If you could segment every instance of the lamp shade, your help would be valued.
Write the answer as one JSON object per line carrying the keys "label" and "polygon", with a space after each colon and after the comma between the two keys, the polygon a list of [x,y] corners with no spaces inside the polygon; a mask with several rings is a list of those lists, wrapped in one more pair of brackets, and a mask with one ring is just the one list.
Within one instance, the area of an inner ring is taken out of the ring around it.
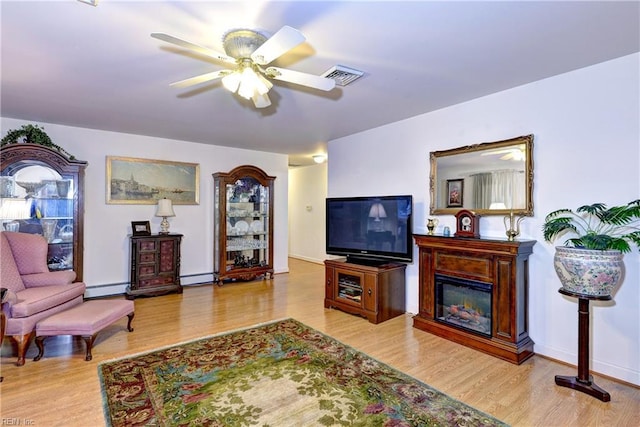
{"label": "lamp shade", "polygon": [[380,203],[373,203],[370,209],[369,216],[370,218],[374,218],[376,220],[374,221],[378,221],[382,218],[386,218],[387,216],[384,206]]}
{"label": "lamp shade", "polygon": [[169,199],[164,198],[159,200],[158,201],[158,207],[155,216],[160,217],[171,217],[175,216],[172,205],[172,201]]}
{"label": "lamp shade", "polygon": [[31,208],[32,200],[18,199],[9,199],[5,198],[0,201],[0,219],[9,219],[14,220],[27,219],[31,218]]}

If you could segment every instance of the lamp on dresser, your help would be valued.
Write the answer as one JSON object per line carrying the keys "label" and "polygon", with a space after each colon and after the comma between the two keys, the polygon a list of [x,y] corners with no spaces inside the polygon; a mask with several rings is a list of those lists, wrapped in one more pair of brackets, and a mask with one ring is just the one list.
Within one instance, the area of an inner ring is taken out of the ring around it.
{"label": "lamp on dresser", "polygon": [[160,224],[160,234],[169,234],[169,223],[166,217],[174,217],[175,215],[172,205],[172,200],[165,198],[158,200],[157,210],[155,216],[163,218]]}

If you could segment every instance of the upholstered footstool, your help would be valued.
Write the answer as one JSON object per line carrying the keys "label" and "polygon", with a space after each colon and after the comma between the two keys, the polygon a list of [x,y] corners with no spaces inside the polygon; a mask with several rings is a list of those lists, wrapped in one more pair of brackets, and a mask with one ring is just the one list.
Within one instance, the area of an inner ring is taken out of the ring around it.
{"label": "upholstered footstool", "polygon": [[86,353],[85,360],[89,362],[92,358],[92,346],[98,332],[124,316],[128,316],[128,323],[127,328],[129,332],[133,331],[131,325],[134,315],[134,302],[130,300],[90,300],[44,319],[36,324],[36,344],[40,353],[32,360],[37,361],[41,359],[44,354],[44,338],[51,336],[66,335],[81,336],[86,344]]}

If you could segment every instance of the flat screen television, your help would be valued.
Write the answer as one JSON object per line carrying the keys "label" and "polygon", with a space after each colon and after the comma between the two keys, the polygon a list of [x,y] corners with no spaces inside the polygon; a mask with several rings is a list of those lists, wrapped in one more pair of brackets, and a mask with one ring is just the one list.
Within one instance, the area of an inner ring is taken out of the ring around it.
{"label": "flat screen television", "polygon": [[374,265],[392,261],[405,262],[413,262],[412,223],[412,195],[395,195],[394,196],[326,198],[326,254],[345,256],[349,262]]}

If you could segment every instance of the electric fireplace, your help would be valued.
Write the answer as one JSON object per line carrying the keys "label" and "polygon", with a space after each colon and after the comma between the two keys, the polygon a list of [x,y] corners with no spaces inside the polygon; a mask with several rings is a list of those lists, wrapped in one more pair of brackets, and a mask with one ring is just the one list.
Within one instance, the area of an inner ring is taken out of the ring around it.
{"label": "electric fireplace", "polygon": [[528,284],[529,257],[536,242],[531,240],[517,240],[455,237],[435,235],[413,235],[419,250],[419,300],[418,313],[412,318],[414,327],[519,365],[533,355],[533,342],[528,334]]}
{"label": "electric fireplace", "polygon": [[492,329],[492,284],[439,274],[434,274],[435,288],[436,312],[435,320],[476,333],[490,337]]}

